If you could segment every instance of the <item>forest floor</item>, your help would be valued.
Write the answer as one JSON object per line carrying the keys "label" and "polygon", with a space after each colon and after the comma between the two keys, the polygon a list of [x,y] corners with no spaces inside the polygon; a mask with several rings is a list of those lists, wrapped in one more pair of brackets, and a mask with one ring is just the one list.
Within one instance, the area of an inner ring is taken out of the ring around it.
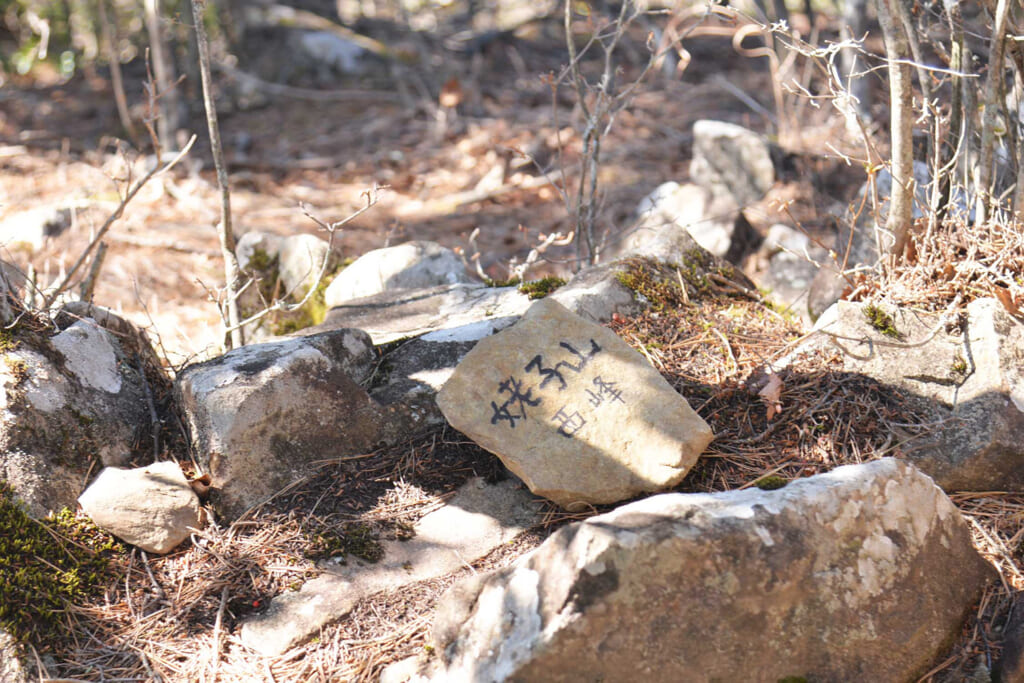
{"label": "forest floor", "polygon": [[[504,278],[511,259],[523,260],[543,234],[571,231],[569,208],[558,190],[578,177],[583,123],[574,91],[550,84],[568,62],[559,17],[548,17],[469,53],[452,50],[441,29],[411,39],[379,25],[379,40],[406,40],[420,59],[416,66],[371,59],[364,74],[325,81],[297,74],[286,89],[248,101],[237,79],[219,76],[221,131],[226,144],[236,233],[259,230],[280,235],[318,232],[304,210],[328,222],[345,218],[363,205],[367,189],[386,187],[379,203],[336,235],[336,247],[346,258],[411,239],[428,239],[475,254],[488,277]],[[504,477],[497,460],[449,429],[374,454],[357,468],[326,467],[260,513],[260,524],[211,528],[168,558],[121,557],[119,583],[94,604],[72,610],[76,635],[42,653],[51,674],[86,680],[375,680],[385,664],[423,650],[432,607],[445,588],[463,576],[507,563],[564,524],[588,515],[568,515],[549,505],[543,524],[462,572],[363,601],[349,617],[281,658],[255,661],[236,639],[238,623],[273,596],[314,573],[318,539],[360,519],[409,523],[436,506],[468,476]],[[638,201],[665,181],[687,182],[694,121],[724,119],[764,133],[783,150],[778,181],[766,199],[745,211],[757,230],[787,222],[828,243],[836,220],[864,179],[863,153],[835,111],[786,92],[776,112],[769,59],[741,55],[732,47],[733,24],[712,21],[715,31],[695,31],[685,42],[691,64],[675,78],[653,72],[602,141],[600,233],[611,236],[631,226]],[[648,316],[612,323],[617,333],[640,347],[675,338],[709,315],[728,338],[734,357],[723,357],[714,339],[683,346],[667,343],[652,361],[710,422],[717,436],[711,452],[678,490],[711,491],[750,486],[768,474],[796,478],[881,455],[888,421],[908,422],[901,396],[837,371],[836,358],[825,353],[787,375],[786,411],[772,424],[745,386],[746,377],[802,333],[788,321],[755,314],[749,302],[728,301],[729,316],[711,306],[694,316]],[[63,83],[42,73],[13,78],[0,89],[0,221],[23,210],[47,206],[75,208],[72,225],[37,251],[0,252],[0,256],[50,282],[72,263],[119,201],[129,174],[136,179],[155,161],[123,143],[108,72],[91,69]],[[145,187],[106,236],[110,249],[93,299],[148,329],[172,370],[219,352],[221,323],[216,303],[224,279],[218,242],[219,199],[200,108],[193,106],[183,131],[200,139],[186,160]],[[966,494],[954,500],[975,522],[978,545],[1015,582],[1022,578],[1012,547],[1024,497]],[[1006,582],[988,590],[959,642],[936,667],[934,680],[953,680],[998,649],[994,626],[1006,619],[1011,593]],[[528,276],[572,273],[575,253],[569,247],[551,250]],[[617,76],[626,84],[643,65],[645,34],[632,34]],[[136,62],[125,67],[130,106],[137,119],[144,117],[143,70]],[[815,70],[798,59],[776,75],[813,91],[819,86]],[[236,68],[273,81],[273,69],[242,54]],[[305,519],[302,511],[328,494],[334,506],[325,518]],[[437,99],[444,84],[458,84],[461,102],[449,111]],[[851,400],[822,407],[818,401],[827,386]],[[258,50],[287,60],[283,45],[266,44]],[[821,15],[821,40],[836,36]]]}
{"label": "forest floor", "polygon": [[[580,159],[582,119],[572,90],[566,84],[554,91],[547,78],[563,70],[567,58],[559,18],[555,17],[494,41],[472,55],[452,51],[433,33],[417,41],[422,66],[401,68],[371,59],[363,76],[342,77],[328,84],[300,76],[287,92],[247,99],[237,79],[220,78],[220,124],[229,166],[235,234],[256,230],[282,235],[319,230],[300,207],[329,222],[343,219],[365,203],[364,192],[376,186],[386,187],[378,204],[335,236],[336,247],[344,257],[417,238],[476,253],[487,276],[504,279],[510,259],[523,260],[542,234],[571,232],[570,212],[555,184],[543,182],[538,166],[558,185],[572,187]],[[770,135],[789,156],[778,185],[765,200],[746,213],[761,231],[774,223],[799,221],[805,230],[827,238],[831,225],[864,178],[863,166],[846,164],[833,150],[858,156],[856,141],[847,141],[841,120],[829,106],[813,108],[806,99],[785,95],[784,123],[775,126],[769,60],[739,55],[728,36],[696,33],[685,43],[692,61],[677,79],[652,72],[603,140],[597,233],[606,238],[631,226],[638,201],[662,183],[687,181],[692,123],[703,118],[731,121]],[[155,161],[124,144],[108,73],[91,69],[66,82],[48,83],[46,78],[12,78],[0,91],[0,220],[27,208],[74,206],[73,226],[37,252],[0,254],[25,269],[30,262],[44,285],[76,259],[96,229],[116,206],[130,169],[136,179]],[[219,202],[202,112],[195,102],[178,138],[196,133],[200,139],[186,160],[145,187],[108,234],[109,252],[94,300],[123,313],[159,339],[172,366],[216,352],[220,339],[216,298],[224,281],[215,226],[219,219]],[[553,248],[528,276],[570,273],[575,265],[573,247]],[[126,65],[126,88],[133,115],[142,120],[147,109],[139,63]],[[620,78],[624,84],[639,70],[644,49],[642,33],[623,50]],[[458,84],[462,103],[446,113],[435,98],[445,82]],[[814,72],[798,64],[782,75],[809,83]],[[718,33],[730,26],[711,20]],[[185,83],[181,90],[194,93],[194,84]],[[265,51],[288,48],[270,43]]]}

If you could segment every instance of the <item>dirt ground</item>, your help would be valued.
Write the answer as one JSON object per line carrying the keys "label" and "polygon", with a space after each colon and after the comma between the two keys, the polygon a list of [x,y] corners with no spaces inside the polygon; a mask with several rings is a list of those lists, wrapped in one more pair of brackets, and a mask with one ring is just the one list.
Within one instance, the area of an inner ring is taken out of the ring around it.
{"label": "dirt ground", "polygon": [[[469,55],[446,48],[443,27],[416,40],[424,61],[401,68],[371,57],[364,74],[308,83],[299,76],[287,92],[246,99],[236,77],[218,76],[221,131],[229,164],[235,232],[264,231],[282,235],[318,231],[300,207],[327,221],[339,220],[363,205],[363,192],[376,185],[385,187],[380,203],[336,236],[336,248],[346,257],[411,239],[428,239],[476,253],[489,277],[504,278],[510,258],[523,260],[542,234],[571,231],[569,212],[555,185],[544,183],[538,165],[559,185],[577,176],[582,120],[572,90],[564,85],[555,92],[546,79],[566,66],[560,17],[551,17]],[[785,125],[775,126],[765,113],[773,110],[768,59],[738,55],[727,35],[701,35],[699,30],[684,44],[693,60],[679,79],[653,72],[602,142],[600,233],[611,235],[630,226],[637,202],[662,182],[687,180],[692,122],[702,118],[729,120],[765,133],[782,144],[787,158],[777,189],[747,214],[759,229],[796,219],[811,233],[827,235],[832,213],[840,211],[863,177],[863,169],[843,163],[824,143],[857,152],[842,141],[844,131],[833,112],[786,94]],[[22,210],[43,206],[73,206],[74,224],[36,253],[7,253],[2,256],[25,268],[31,262],[43,285],[71,264],[123,194],[129,167],[137,179],[155,159],[118,141],[121,134],[108,72],[91,68],[65,83],[15,77],[0,89],[0,220]],[[148,327],[174,367],[216,351],[221,336],[215,299],[224,280],[215,230],[219,204],[201,107],[194,101],[179,139],[195,133],[200,139],[184,162],[146,187],[108,234],[109,253],[93,299]],[[573,247],[554,250],[527,275],[568,274],[575,268]],[[126,65],[126,89],[133,114],[140,120],[146,113],[141,64]],[[624,83],[639,70],[644,52],[641,32],[622,50],[620,78]],[[435,98],[444,81],[458,83],[463,102],[444,113]],[[717,33],[733,30],[725,21],[709,20]],[[262,68],[242,57],[238,68]],[[792,78],[812,73],[793,65]],[[475,250],[468,237],[479,227]]]}

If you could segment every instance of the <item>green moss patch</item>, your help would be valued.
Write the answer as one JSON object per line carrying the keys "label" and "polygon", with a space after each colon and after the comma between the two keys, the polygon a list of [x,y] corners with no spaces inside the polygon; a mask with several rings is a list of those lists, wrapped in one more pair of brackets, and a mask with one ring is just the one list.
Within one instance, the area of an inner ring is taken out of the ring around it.
{"label": "green moss patch", "polygon": [[370,525],[360,522],[354,522],[345,525],[339,530],[323,529],[310,534],[311,546],[307,553],[309,559],[318,560],[341,556],[353,556],[374,564],[384,557],[384,550],[379,538],[379,533]]}
{"label": "green moss patch", "polygon": [[496,288],[503,287],[517,286],[521,284],[521,279],[517,277],[513,277],[502,280],[497,280],[489,278],[484,278],[484,284],[488,287],[492,287]]}
{"label": "green moss patch", "polygon": [[762,490],[776,490],[785,487],[790,481],[780,475],[768,475],[757,480],[753,483],[756,487]]}
{"label": "green moss patch", "polygon": [[543,298],[560,287],[566,284],[565,280],[558,277],[550,276],[537,280],[523,283],[519,285],[518,291],[526,295],[532,300]]}
{"label": "green moss patch", "polygon": [[880,332],[884,335],[895,339],[899,339],[903,336],[895,327],[895,323],[892,317],[879,307],[873,304],[868,304],[863,309],[864,314],[870,325]]}
{"label": "green moss patch", "polygon": [[684,291],[682,282],[674,269],[664,266],[656,265],[640,259],[629,261],[628,269],[616,275],[617,280],[623,285],[648,301],[651,309],[656,312],[661,312],[680,308],[688,303],[688,293]]}
{"label": "green moss patch", "polygon": [[65,620],[64,613],[68,605],[81,602],[116,578],[112,560],[125,551],[121,544],[87,520],[77,517],[67,509],[41,522],[30,518],[15,498],[8,485],[0,482],[0,626],[20,642],[44,643],[60,634]]}

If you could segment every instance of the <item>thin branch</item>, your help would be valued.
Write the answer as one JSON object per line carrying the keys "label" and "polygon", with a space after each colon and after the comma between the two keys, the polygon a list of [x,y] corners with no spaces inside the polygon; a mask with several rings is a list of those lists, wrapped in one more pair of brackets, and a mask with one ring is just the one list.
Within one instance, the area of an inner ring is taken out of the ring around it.
{"label": "thin branch", "polygon": [[131,187],[129,191],[124,196],[115,210],[111,213],[82,253],[60,281],[55,285],[43,296],[41,308],[45,309],[49,308],[58,296],[69,287],[70,281],[100,242],[113,223],[121,217],[127,205],[151,179],[168,171],[189,153],[196,139],[194,134],[187,144],[172,160],[162,167],[156,167],[150,171]]}
{"label": "thin branch", "polygon": [[[326,274],[332,250],[335,233],[345,225],[366,212],[380,200],[378,196],[380,188],[375,187],[364,193],[367,199],[366,205],[342,220],[329,224],[316,217],[304,208],[303,213],[320,227],[328,233],[328,246],[318,272],[315,282],[310,285],[301,301],[294,304],[286,304],[286,298],[293,292],[288,292],[286,295],[257,313],[236,323],[239,328],[257,321],[273,312],[279,312],[289,313],[301,309],[315,293]],[[230,326],[227,332],[232,332],[236,329]]]}
{"label": "thin branch", "polygon": [[240,278],[240,270],[235,252],[236,245],[232,227],[229,186],[212,87],[209,56],[209,46],[203,16],[207,0],[191,0],[201,73],[203,98],[217,180],[221,198],[221,219],[217,226],[225,272],[226,288],[227,329],[229,348],[238,348],[244,344],[244,335],[239,320],[239,308],[236,294]]}

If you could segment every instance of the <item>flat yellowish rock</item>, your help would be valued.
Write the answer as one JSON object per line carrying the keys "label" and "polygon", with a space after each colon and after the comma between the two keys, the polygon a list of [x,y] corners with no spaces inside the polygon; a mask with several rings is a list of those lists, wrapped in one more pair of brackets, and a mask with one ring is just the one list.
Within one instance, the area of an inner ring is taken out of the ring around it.
{"label": "flat yellowish rock", "polygon": [[680,482],[713,438],[710,427],[647,361],[610,330],[579,317],[551,299],[543,299],[534,304],[516,325],[480,341],[459,365],[437,396],[438,404],[449,423],[498,457],[535,492],[570,510],[593,504],[615,503],[641,493],[664,489]]}

